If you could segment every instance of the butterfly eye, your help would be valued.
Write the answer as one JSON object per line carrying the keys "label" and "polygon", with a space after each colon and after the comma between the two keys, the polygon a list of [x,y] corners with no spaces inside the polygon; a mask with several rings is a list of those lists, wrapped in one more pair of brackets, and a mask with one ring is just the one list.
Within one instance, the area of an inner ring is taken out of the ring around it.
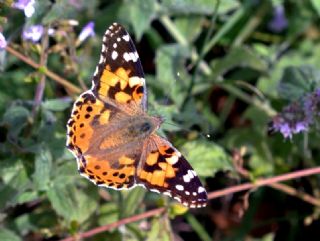
{"label": "butterfly eye", "polygon": [[149,122],[145,122],[141,125],[140,130],[142,132],[149,132],[151,129],[151,124]]}

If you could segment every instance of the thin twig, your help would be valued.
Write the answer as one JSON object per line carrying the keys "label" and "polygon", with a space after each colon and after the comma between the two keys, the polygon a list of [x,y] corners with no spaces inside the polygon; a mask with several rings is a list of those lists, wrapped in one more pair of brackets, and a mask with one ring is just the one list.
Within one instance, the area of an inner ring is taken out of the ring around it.
{"label": "thin twig", "polygon": [[[320,200],[304,192],[299,191],[294,188],[284,184],[280,183],[273,183],[268,185],[269,186],[273,188],[300,199],[310,204],[315,206],[320,207]],[[249,171],[243,168],[243,159],[242,157],[244,153],[242,155],[241,150],[239,151],[235,151],[233,155],[233,163],[235,168],[240,175],[249,180],[250,180],[251,176]]]}
{"label": "thin twig", "polygon": [[77,235],[77,237],[70,237],[59,241],[72,241],[76,239],[74,238],[83,238],[90,237],[99,233],[107,231],[113,229],[122,225],[138,221],[142,219],[143,219],[155,216],[160,214],[164,212],[166,208],[162,207],[160,208],[154,209],[140,214],[122,219],[116,222],[99,227]]}
{"label": "thin twig", "polygon": [[317,168],[311,168],[293,172],[273,177],[264,179],[260,179],[258,180],[253,183],[246,183],[234,186],[217,191],[212,192],[208,194],[208,199],[212,199],[220,197],[231,194],[232,193],[249,190],[255,188],[268,185],[279,182],[287,181],[289,180],[317,174],[320,174],[320,167],[315,167]]}
{"label": "thin twig", "polygon": [[[71,92],[75,94],[78,94],[82,92],[80,88],[69,82],[65,79],[59,76],[51,71],[47,69],[45,69],[44,72],[44,74],[58,83],[62,85],[66,88]],[[18,58],[32,67],[36,69],[38,69],[42,67],[41,65],[35,62],[31,59],[18,52],[8,45],[6,48],[7,51],[13,55]]]}
{"label": "thin twig", "polygon": [[[311,168],[293,172],[285,174],[270,178],[257,180],[255,183],[246,183],[223,189],[218,191],[214,191],[208,194],[208,198],[209,200],[242,191],[244,191],[259,187],[268,185],[272,185],[276,183],[286,181],[311,175],[320,174],[320,166],[315,168]],[[116,222],[103,226],[99,227],[77,235],[77,237],[71,237],[63,239],[59,241],[72,241],[78,238],[83,238],[90,237],[96,234],[107,231],[125,224],[138,221],[142,219],[158,215],[165,211],[164,207],[160,208],[148,211],[144,213],[122,219]]]}
{"label": "thin twig", "polygon": [[[32,114],[33,120],[36,116],[36,114],[38,110],[38,108],[41,103],[43,97],[46,81],[46,76],[44,73],[40,73],[40,80],[38,84],[37,85],[35,94],[33,107],[32,112]],[[40,66],[47,67],[48,51],[47,51],[49,40],[48,32],[48,28],[46,26],[44,33],[41,44],[41,51],[40,62]]]}
{"label": "thin twig", "polygon": [[313,196],[303,192],[301,192],[287,185],[279,183],[273,183],[269,185],[269,186],[273,188],[295,197],[299,198],[306,202],[318,207],[320,207],[320,199],[318,199],[314,197]]}

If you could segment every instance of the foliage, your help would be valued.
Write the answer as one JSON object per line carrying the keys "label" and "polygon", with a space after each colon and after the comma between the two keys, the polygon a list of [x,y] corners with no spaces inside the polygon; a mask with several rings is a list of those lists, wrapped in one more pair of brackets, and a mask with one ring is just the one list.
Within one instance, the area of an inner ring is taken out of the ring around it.
{"label": "foliage", "polygon": [[[269,1],[208,0],[168,1],[138,0],[104,1],[92,0],[23,1],[30,5],[15,5],[18,1],[7,0],[0,3],[0,43],[0,47],[7,45],[40,65],[38,69],[20,59],[7,48],[0,50],[0,214],[0,240],[57,240],[140,213],[157,206],[164,206],[167,212],[145,221],[136,222],[93,236],[89,240],[172,240],[175,234],[186,240],[242,240],[249,235],[258,240],[310,240],[319,228],[319,210],[295,197],[290,197],[281,192],[263,188],[248,196],[242,195],[250,204],[237,206],[233,202],[236,196],[232,195],[199,211],[188,210],[166,197],[137,188],[127,191],[106,190],[93,185],[78,174],[75,159],[66,148],[66,125],[73,101],[81,89],[90,88],[92,75],[98,61],[102,36],[106,28],[115,21],[124,24],[134,39],[147,76],[149,113],[165,116],[166,120],[160,131],[183,152],[209,190],[213,190],[246,181],[273,176],[296,170],[319,166],[320,60],[319,28],[320,6],[318,0],[298,1],[287,0]],[[288,183],[291,187],[312,195],[319,194],[319,179],[310,177]],[[235,167],[235,158],[232,153],[241,152],[244,168],[250,173],[245,178]],[[237,221],[230,222],[234,209],[246,214]],[[61,82],[50,75],[49,70],[62,77]],[[74,86],[65,85],[64,79]],[[263,232],[258,227],[266,228]]]}

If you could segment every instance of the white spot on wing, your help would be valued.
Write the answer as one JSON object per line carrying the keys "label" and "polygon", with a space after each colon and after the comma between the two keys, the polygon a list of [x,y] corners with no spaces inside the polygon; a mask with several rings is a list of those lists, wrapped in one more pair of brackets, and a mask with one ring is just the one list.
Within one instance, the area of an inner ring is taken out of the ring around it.
{"label": "white spot on wing", "polygon": [[119,42],[122,40],[118,37],[117,40]]}
{"label": "white spot on wing", "polygon": [[100,57],[99,64],[103,63],[104,61],[104,57],[101,55]]}
{"label": "white spot on wing", "polygon": [[132,76],[134,77],[130,77],[129,80],[129,86],[132,87],[136,85],[143,85],[144,83],[144,78],[140,78],[136,76]]}
{"label": "white spot on wing", "polygon": [[96,67],[94,74],[94,76],[96,76],[98,72],[98,67]]}
{"label": "white spot on wing", "polygon": [[104,44],[102,44],[102,52],[105,52],[106,50],[106,48]]}
{"label": "white spot on wing", "polygon": [[205,189],[201,186],[199,187],[198,188],[198,193],[206,192],[205,191]]}
{"label": "white spot on wing", "polygon": [[183,177],[184,182],[189,183],[191,179],[188,174],[185,174]]}
{"label": "white spot on wing", "polygon": [[130,38],[128,34],[127,34],[121,37],[126,41],[129,42],[129,40]]}
{"label": "white spot on wing", "polygon": [[118,56],[118,55],[117,51],[113,51],[111,56],[114,61]]}
{"label": "white spot on wing", "polygon": [[178,157],[177,155],[173,155],[172,157],[168,158],[166,158],[166,160],[169,164],[173,165],[177,163],[179,158]]}
{"label": "white spot on wing", "polygon": [[117,43],[114,43],[113,46],[113,48],[117,48]]}
{"label": "white spot on wing", "polygon": [[169,192],[163,192],[162,194],[166,195],[170,197],[173,195]]}
{"label": "white spot on wing", "polygon": [[149,190],[156,193],[160,193],[160,191],[156,189],[151,189]]}
{"label": "white spot on wing", "polygon": [[177,190],[182,191],[184,190],[184,187],[183,186],[178,184],[178,185],[175,186]]}

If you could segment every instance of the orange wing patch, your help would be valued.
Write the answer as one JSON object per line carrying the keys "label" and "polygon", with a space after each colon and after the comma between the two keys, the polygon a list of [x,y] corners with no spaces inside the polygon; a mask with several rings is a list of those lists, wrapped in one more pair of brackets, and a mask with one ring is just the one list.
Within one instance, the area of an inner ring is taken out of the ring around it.
{"label": "orange wing patch", "polygon": [[126,70],[121,67],[112,72],[110,65],[106,65],[106,66],[102,73],[97,90],[99,96],[102,100],[111,99],[115,100],[116,103],[125,104],[131,101],[135,101],[139,106],[143,97],[144,89],[144,78],[136,77],[130,77],[131,70]]}
{"label": "orange wing patch", "polygon": [[[124,156],[120,158],[119,163],[113,167],[110,163],[116,164],[112,162],[106,159],[100,159],[89,155],[82,157],[82,160],[78,161],[80,174],[93,182],[97,185],[101,186],[105,186],[116,189],[123,189],[123,188],[127,189],[133,186],[135,182],[134,180],[135,166],[135,161],[131,162],[131,164],[126,164],[130,162],[124,161],[126,162],[120,161],[123,160],[131,159]],[[119,164],[120,163],[127,163],[125,164]]]}
{"label": "orange wing patch", "polygon": [[156,135],[152,135],[147,143],[148,147],[142,156],[146,157],[145,161],[137,171],[137,183],[143,185],[148,189],[152,191],[159,192],[174,198],[183,204],[190,207],[201,207],[206,206],[207,198],[207,194],[195,172],[183,156],[166,140]]}
{"label": "orange wing patch", "polygon": [[71,117],[68,122],[67,127],[67,147],[77,156],[87,151],[89,147],[90,141],[92,140],[94,131],[92,127],[92,124],[95,119],[103,124],[108,123],[110,116],[110,110],[106,109],[105,104],[97,99],[88,91],[80,96],[75,103],[72,112]]}

